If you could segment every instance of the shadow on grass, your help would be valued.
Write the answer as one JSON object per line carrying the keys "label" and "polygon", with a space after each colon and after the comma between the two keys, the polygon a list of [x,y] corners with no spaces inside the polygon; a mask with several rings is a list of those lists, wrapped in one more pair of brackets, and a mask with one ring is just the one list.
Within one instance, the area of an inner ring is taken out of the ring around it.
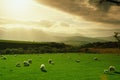
{"label": "shadow on grass", "polygon": [[116,71],[113,73],[120,74],[120,72]]}
{"label": "shadow on grass", "polygon": [[110,72],[106,74],[111,75],[120,74],[120,72],[116,71],[114,72]]}

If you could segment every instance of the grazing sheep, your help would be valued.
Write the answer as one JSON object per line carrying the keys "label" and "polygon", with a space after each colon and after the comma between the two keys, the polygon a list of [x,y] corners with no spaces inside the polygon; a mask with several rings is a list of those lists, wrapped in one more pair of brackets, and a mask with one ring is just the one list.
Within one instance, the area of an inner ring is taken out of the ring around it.
{"label": "grazing sheep", "polygon": [[4,60],[6,60],[8,58],[4,56],[3,55],[1,59]]}
{"label": "grazing sheep", "polygon": [[32,62],[32,59],[28,59],[28,61],[31,65]]}
{"label": "grazing sheep", "polygon": [[97,61],[99,59],[96,57],[94,57],[94,60]]}
{"label": "grazing sheep", "polygon": [[30,65],[28,61],[25,61],[23,62],[24,66],[29,66]]}
{"label": "grazing sheep", "polygon": [[105,74],[109,72],[109,70],[108,69],[104,69],[104,72]]}
{"label": "grazing sheep", "polygon": [[46,68],[45,70],[45,65],[43,64],[41,64],[40,68],[42,72],[47,72]]}
{"label": "grazing sheep", "polygon": [[81,61],[79,60],[75,60],[75,62],[79,63]]}
{"label": "grazing sheep", "polygon": [[115,66],[109,66],[109,68],[108,69],[104,69],[104,73],[115,73],[119,74],[120,73],[116,71]]}
{"label": "grazing sheep", "polygon": [[48,60],[49,64],[55,65],[54,64],[54,63],[52,59],[50,59]]}
{"label": "grazing sheep", "polygon": [[111,72],[115,72],[116,70],[115,66],[109,66],[109,71]]}
{"label": "grazing sheep", "polygon": [[54,62],[52,60],[51,64],[54,65]]}
{"label": "grazing sheep", "polygon": [[20,63],[18,63],[17,62],[16,67],[21,67]]}
{"label": "grazing sheep", "polygon": [[53,59],[49,59],[48,61],[50,65],[52,61],[52,60]]}

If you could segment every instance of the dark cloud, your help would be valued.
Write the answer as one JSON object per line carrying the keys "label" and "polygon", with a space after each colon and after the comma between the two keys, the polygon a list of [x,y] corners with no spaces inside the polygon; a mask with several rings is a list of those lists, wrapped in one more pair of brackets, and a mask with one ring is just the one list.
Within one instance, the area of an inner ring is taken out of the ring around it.
{"label": "dark cloud", "polygon": [[98,2],[101,0],[36,0],[40,3],[43,4],[50,6],[54,8],[56,8],[69,13],[75,15],[77,15],[84,18],[85,19],[91,21],[99,22],[109,24],[116,25],[116,26],[120,25],[120,17],[119,19],[120,15],[119,16],[120,12],[120,6],[116,5],[116,4],[111,2],[105,1],[102,3]]}
{"label": "dark cloud", "polygon": [[114,5],[114,3],[110,2],[109,2],[106,0],[89,0],[88,2],[89,4],[94,6],[98,8],[97,9],[101,11],[108,12],[112,5]]}

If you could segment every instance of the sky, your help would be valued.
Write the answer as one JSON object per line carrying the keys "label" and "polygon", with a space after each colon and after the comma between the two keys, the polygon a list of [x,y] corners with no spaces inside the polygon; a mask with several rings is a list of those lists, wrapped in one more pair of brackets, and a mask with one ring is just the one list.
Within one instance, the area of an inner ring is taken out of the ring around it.
{"label": "sky", "polygon": [[100,0],[0,0],[0,39],[18,40],[37,41],[48,41],[56,40],[56,37],[62,36],[65,37],[77,36],[94,37],[102,37],[113,36],[114,34],[114,32],[120,32],[120,6],[119,6],[114,3],[113,3],[106,1],[100,4],[99,1]]}

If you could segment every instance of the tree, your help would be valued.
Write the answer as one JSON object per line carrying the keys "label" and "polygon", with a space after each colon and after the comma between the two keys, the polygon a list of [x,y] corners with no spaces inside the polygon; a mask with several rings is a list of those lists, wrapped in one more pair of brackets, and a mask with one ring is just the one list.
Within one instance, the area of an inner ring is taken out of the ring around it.
{"label": "tree", "polygon": [[119,34],[120,34],[119,32],[114,32],[115,35],[114,36],[118,42],[118,46],[120,50],[120,38]]}
{"label": "tree", "polygon": [[118,36],[120,33],[118,32],[114,32],[115,35],[113,36],[118,40],[116,41],[120,42],[120,36]]}

